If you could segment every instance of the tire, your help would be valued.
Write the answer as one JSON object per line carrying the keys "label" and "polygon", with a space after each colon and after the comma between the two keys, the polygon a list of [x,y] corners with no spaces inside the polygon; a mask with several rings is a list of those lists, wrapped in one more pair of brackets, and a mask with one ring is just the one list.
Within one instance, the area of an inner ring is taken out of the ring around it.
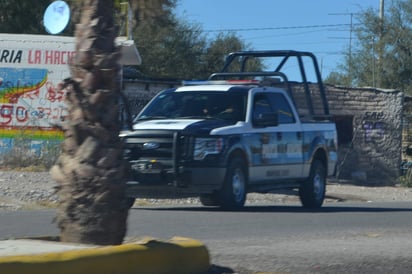
{"label": "tire", "polygon": [[307,181],[302,184],[299,189],[299,195],[301,203],[304,208],[315,209],[320,208],[322,205],[324,200],[326,189],[326,169],[323,163],[319,160],[315,160],[312,164],[309,177]]}
{"label": "tire", "polygon": [[227,171],[224,182],[222,188],[219,193],[219,203],[221,208],[227,210],[237,210],[243,208],[246,200],[247,190],[246,192],[247,184],[247,179],[245,169],[245,165],[243,160],[239,158],[233,158],[229,163]]}
{"label": "tire", "polygon": [[200,201],[203,206],[219,206],[219,201],[215,194],[205,194],[200,196]]}

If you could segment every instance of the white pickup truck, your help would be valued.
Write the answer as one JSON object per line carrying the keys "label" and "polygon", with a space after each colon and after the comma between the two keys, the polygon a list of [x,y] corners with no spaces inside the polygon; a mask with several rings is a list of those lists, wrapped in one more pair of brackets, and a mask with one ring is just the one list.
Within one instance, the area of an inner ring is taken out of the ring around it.
{"label": "white pickup truck", "polygon": [[[224,209],[238,209],[243,207],[248,193],[253,192],[263,193],[274,192],[281,189],[296,189],[303,206],[309,208],[320,208],[325,196],[327,177],[334,174],[337,161],[337,136],[335,124],[331,122],[327,103],[316,59],[311,53],[292,51],[246,51],[231,53],[222,72],[211,75],[208,81],[188,81],[182,87],[168,89],[157,94],[135,118],[132,129],[120,133],[125,145],[124,154],[130,165],[128,194],[131,198],[131,203],[136,197],[155,198],[175,198],[191,196],[198,196],[204,206],[219,206]],[[298,69],[304,81],[298,84],[307,103],[306,110],[306,120],[302,121],[293,97],[292,84],[281,70],[291,58],[297,59]],[[308,58],[313,64],[318,81],[315,85],[320,96],[320,103],[324,113],[320,115],[313,112],[320,106],[313,106],[311,85],[306,79],[303,58]],[[281,58],[278,67],[272,71],[245,71],[246,62],[261,57]],[[241,71],[231,72],[233,64]]]}

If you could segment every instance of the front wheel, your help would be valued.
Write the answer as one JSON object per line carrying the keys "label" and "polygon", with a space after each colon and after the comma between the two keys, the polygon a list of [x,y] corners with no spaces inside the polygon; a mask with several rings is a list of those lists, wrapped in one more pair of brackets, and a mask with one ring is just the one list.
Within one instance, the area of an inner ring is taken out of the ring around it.
{"label": "front wheel", "polygon": [[315,160],[312,164],[309,179],[300,186],[299,191],[299,196],[303,207],[308,208],[316,209],[321,207],[323,203],[325,195],[326,189],[326,169],[323,163],[319,160]]}
{"label": "front wheel", "polygon": [[219,201],[218,200],[217,195],[213,194],[204,194],[200,196],[200,201],[202,205],[207,206],[217,206],[219,205]]}
{"label": "front wheel", "polygon": [[239,209],[243,207],[245,203],[246,199],[247,175],[246,177],[245,166],[244,161],[240,158],[235,158],[230,161],[223,186],[219,193],[220,205],[222,209],[233,210]]}

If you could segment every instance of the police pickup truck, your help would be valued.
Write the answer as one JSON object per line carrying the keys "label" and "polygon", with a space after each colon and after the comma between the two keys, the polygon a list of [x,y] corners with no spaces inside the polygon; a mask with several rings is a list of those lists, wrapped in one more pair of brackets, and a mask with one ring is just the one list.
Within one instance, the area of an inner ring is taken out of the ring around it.
{"label": "police pickup truck", "polygon": [[[293,51],[243,51],[229,54],[222,72],[211,75],[208,81],[190,81],[182,86],[165,90],[157,94],[134,119],[132,130],[121,132],[121,137],[124,141],[124,154],[130,165],[128,185],[128,194],[133,202],[135,198],[175,198],[193,196],[199,196],[202,204],[208,206],[219,206],[224,209],[239,209],[243,207],[249,192],[267,193],[285,189],[297,190],[302,206],[309,208],[320,208],[325,196],[327,177],[334,174],[337,160],[337,136],[335,124],[331,122],[327,103],[316,59],[312,53]],[[293,84],[282,71],[290,59],[295,59],[302,82]],[[248,61],[253,69],[264,66],[263,62],[254,60],[263,57],[281,58],[274,71],[254,71],[246,70]],[[298,86],[302,97],[307,104],[305,121],[302,120],[293,96],[293,86]],[[318,81],[315,85],[308,82],[304,66],[309,58]],[[315,113],[315,109],[319,109],[315,102],[322,106],[324,114],[320,115]],[[313,85],[320,95],[318,100],[311,98],[314,92]],[[234,72],[232,67],[239,70]]]}

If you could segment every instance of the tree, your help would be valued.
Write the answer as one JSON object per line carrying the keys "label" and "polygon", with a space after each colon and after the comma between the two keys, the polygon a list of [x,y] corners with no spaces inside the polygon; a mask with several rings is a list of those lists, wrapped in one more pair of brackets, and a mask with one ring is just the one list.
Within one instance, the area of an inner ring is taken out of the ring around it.
{"label": "tree", "polygon": [[[205,66],[204,70],[204,74],[206,77],[215,72],[219,72],[222,68],[224,64],[225,59],[223,58],[229,53],[235,51],[247,50],[249,47],[249,45],[245,44],[242,40],[233,33],[219,33],[214,40],[211,41],[208,46],[204,55],[204,62]],[[239,68],[236,70],[239,71]],[[258,71],[257,69],[254,71]],[[249,70],[252,71],[253,69]]]}
{"label": "tree", "polygon": [[42,22],[43,18],[43,14],[46,8],[50,2],[50,0],[23,1],[7,0],[0,0],[0,33],[10,33],[33,34],[45,34],[46,32]]}
{"label": "tree", "polygon": [[381,62],[382,78],[382,86],[396,88],[412,94],[412,1],[408,0],[403,1],[394,1],[389,10],[390,14],[384,27],[384,31],[383,42],[385,46],[385,55]]}
{"label": "tree", "polygon": [[202,35],[200,29],[196,26],[189,26],[188,24],[171,21],[170,25],[165,26],[144,22],[138,27],[134,33],[134,39],[136,40],[141,56],[143,56],[143,63],[138,68],[142,74],[148,77],[159,78],[180,78],[187,79],[196,78],[201,70],[201,58],[204,52],[206,41]]}
{"label": "tree", "polygon": [[128,212],[127,199],[125,195],[126,186],[124,178],[126,164],[122,157],[122,145],[118,136],[120,129],[118,120],[119,74],[119,66],[118,61],[120,53],[114,42],[117,35],[117,30],[114,26],[113,17],[113,0],[85,0],[82,9],[81,23],[76,27],[76,53],[74,62],[70,65],[71,73],[71,78],[65,80],[63,86],[66,90],[66,102],[68,110],[68,119],[62,126],[65,138],[62,144],[62,151],[57,162],[51,169],[51,175],[58,185],[57,190],[59,201],[56,220],[61,232],[61,241],[100,244],[121,244],[125,235]]}
{"label": "tree", "polygon": [[[177,0],[129,0],[130,4],[133,11],[135,20],[138,25],[144,22],[155,22],[163,26],[167,24],[172,16],[173,10],[176,6]],[[120,1],[122,0],[115,0]]]}
{"label": "tree", "polygon": [[[412,94],[412,51],[411,47],[412,43],[412,1],[408,0],[393,0],[384,18],[379,18],[378,12],[373,9],[369,9],[361,13],[358,17],[359,23],[355,29],[356,36],[358,42],[351,51],[352,55],[347,54],[341,67],[327,78],[326,82],[334,84],[345,84],[361,86],[376,86],[382,88],[387,88],[398,89],[406,92]],[[337,80],[346,80],[346,83],[336,83]]]}

